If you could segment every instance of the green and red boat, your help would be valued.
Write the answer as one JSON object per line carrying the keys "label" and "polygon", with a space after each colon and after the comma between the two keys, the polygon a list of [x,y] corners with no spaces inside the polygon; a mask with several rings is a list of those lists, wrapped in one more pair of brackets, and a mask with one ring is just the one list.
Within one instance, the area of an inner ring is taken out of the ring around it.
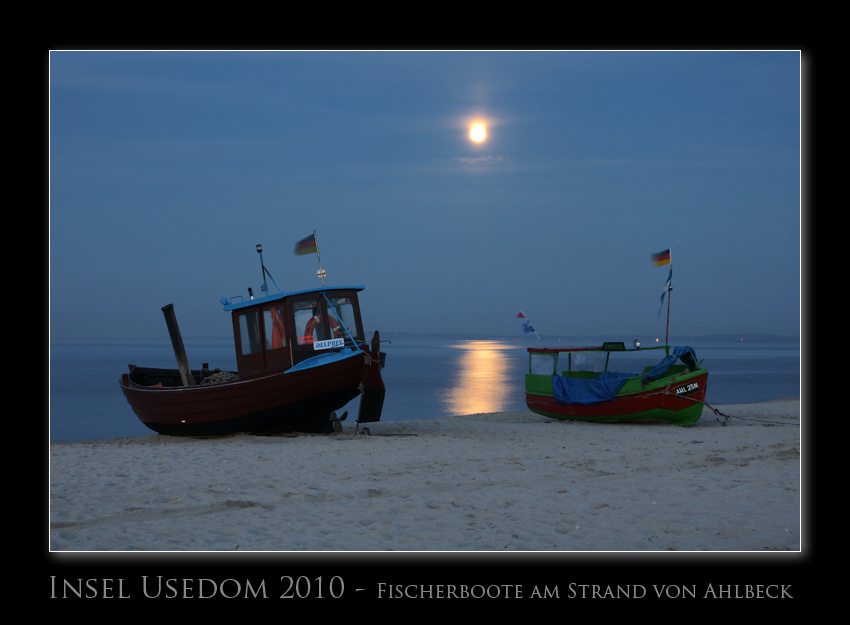
{"label": "green and red boat", "polygon": [[[562,420],[605,422],[658,422],[689,426],[698,421],[702,412],[707,386],[708,372],[701,367],[692,348],[663,346],[643,348],[635,341],[635,348],[627,348],[623,342],[607,342],[600,346],[564,348],[528,348],[529,372],[525,377],[526,401],[528,408],[535,413]],[[659,363],[657,357],[647,366],[648,357],[657,354],[656,350],[664,350],[664,356]],[[635,364],[641,368],[640,373],[621,373],[630,367],[634,370]]]}

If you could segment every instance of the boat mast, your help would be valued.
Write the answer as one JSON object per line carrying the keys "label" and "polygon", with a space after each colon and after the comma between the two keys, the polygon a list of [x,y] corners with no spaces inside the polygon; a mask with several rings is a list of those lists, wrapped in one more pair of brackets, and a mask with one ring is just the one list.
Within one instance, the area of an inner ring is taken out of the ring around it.
{"label": "boat mast", "polygon": [[168,304],[161,309],[164,314],[169,334],[177,361],[183,385],[187,387],[195,385],[195,380],[191,372],[181,335],[174,311],[173,304]]}
{"label": "boat mast", "polygon": [[317,274],[320,278],[324,287],[326,282],[324,280],[326,273],[322,268],[321,263],[318,242],[316,232],[314,229],[314,239],[316,246],[316,250],[319,268]]}
{"label": "boat mast", "polygon": [[663,300],[666,293],[668,304],[666,330],[665,333],[665,347],[668,347],[669,335],[669,324],[670,302],[672,291],[672,249],[667,249],[660,253],[652,255],[653,263],[657,266],[670,265],[667,281],[662,292],[659,304],[659,317],[663,306]]}
{"label": "boat mast", "polygon": [[669,339],[669,330],[670,308],[670,303],[672,296],[672,250],[669,251],[670,259],[669,264],[670,264],[668,280],[666,287],[667,287],[667,299],[668,303],[665,336],[665,347],[669,346],[668,337]]}

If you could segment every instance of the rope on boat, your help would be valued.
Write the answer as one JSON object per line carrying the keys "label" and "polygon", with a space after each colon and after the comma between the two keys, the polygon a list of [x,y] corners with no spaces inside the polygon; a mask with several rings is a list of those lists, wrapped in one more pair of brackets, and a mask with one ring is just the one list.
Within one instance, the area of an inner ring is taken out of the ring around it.
{"label": "rope on boat", "polygon": [[[714,408],[705,401],[685,396],[675,396],[681,399],[686,399],[692,401],[701,403],[707,407],[719,417],[725,417],[722,421],[718,418],[717,420],[725,428],[730,416],[725,414]],[[690,369],[686,367],[682,372],[674,376],[666,388],[661,391],[662,394],[671,395],[676,395],[669,390],[679,376],[689,373]],[[732,418],[754,421],[776,425],[789,425],[791,424],[761,419],[755,419],[735,416]],[[702,363],[701,359],[698,364]]]}
{"label": "rope on boat", "polygon": [[[774,425],[780,425],[784,426],[792,424],[762,419],[756,419],[725,414],[716,409],[703,400],[693,398],[684,396],[676,396],[680,399],[686,399],[694,402],[698,402],[709,408],[715,415],[725,417],[722,421],[718,418],[717,420],[725,428],[730,417],[736,419],[766,423]],[[674,395],[674,393],[670,393],[669,386],[662,391],[662,394],[670,395]]]}
{"label": "rope on boat", "polygon": [[215,369],[211,374],[206,376],[199,384],[202,385],[207,385],[230,381],[238,377],[233,373],[219,369]]}
{"label": "rope on boat", "polygon": [[718,417],[717,421],[725,428],[727,423],[730,418],[753,421],[775,425],[790,425],[792,424],[762,419],[756,419],[737,416],[731,416],[723,413],[713,407],[703,400],[692,398],[693,397],[675,395],[670,389],[673,385],[679,376],[689,373],[691,369],[685,368],[682,372],[674,376],[666,387],[658,392],[658,394],[670,395],[678,398],[701,403],[708,408],[718,416],[723,418],[722,422]]}
{"label": "rope on boat", "polygon": [[[757,419],[738,416],[732,417],[741,420],[758,422],[767,424],[785,426],[794,425],[790,423],[786,423],[764,419]],[[706,406],[714,412],[714,413],[725,417],[723,421],[717,420],[725,427],[730,416],[726,415],[715,409],[705,402],[701,402]]]}

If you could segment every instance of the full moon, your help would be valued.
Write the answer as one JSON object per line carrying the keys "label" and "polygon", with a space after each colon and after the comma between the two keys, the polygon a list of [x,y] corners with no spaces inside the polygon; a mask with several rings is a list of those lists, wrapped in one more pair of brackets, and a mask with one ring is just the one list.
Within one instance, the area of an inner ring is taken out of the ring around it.
{"label": "full moon", "polygon": [[475,142],[479,143],[483,141],[486,137],[486,130],[485,126],[481,123],[474,123],[471,128],[469,135],[471,139]]}

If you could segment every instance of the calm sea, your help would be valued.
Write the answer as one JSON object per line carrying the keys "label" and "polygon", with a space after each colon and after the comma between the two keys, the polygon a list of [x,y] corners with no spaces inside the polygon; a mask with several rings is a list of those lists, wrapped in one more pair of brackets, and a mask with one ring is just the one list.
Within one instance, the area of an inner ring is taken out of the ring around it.
{"label": "calm sea", "polygon": [[[388,358],[383,374],[387,389],[382,421],[420,419],[486,412],[527,410],[524,401],[524,376],[528,368],[527,342],[498,341],[395,340],[382,346]],[[177,368],[170,341],[122,341],[54,340],[50,344],[50,379],[49,412],[50,442],[65,442],[153,435],[151,431],[139,422],[121,393],[118,382],[130,363],[142,366]],[[797,343],[706,342],[689,344],[710,374],[706,401],[712,405],[755,402],[800,396],[800,349]],[[211,368],[235,369],[234,347],[230,341],[185,341],[186,352],[193,368],[209,362]],[[344,409],[349,411],[348,428],[353,426],[359,400],[355,400]]]}

